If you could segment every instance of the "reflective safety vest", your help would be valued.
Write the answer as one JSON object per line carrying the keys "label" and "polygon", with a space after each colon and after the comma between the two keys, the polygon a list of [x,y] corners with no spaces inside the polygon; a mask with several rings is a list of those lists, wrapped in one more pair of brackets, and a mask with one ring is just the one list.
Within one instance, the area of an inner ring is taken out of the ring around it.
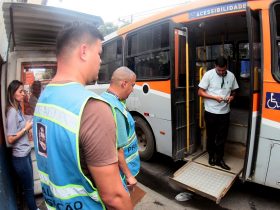
{"label": "reflective safety vest", "polygon": [[[125,159],[129,169],[132,175],[135,176],[139,173],[140,167],[140,159],[138,151],[138,144],[137,137],[135,131],[135,122],[133,118],[129,112],[126,108],[126,105],[116,98],[116,96],[110,93],[106,92],[105,92],[100,96],[102,97],[111,104],[111,105],[114,109],[118,109],[123,115],[128,125],[127,132],[128,136],[127,137],[127,144],[123,147]],[[116,116],[114,116],[115,118],[116,125],[117,131],[118,133],[118,129]]]}
{"label": "reflective safety vest", "polygon": [[[90,98],[102,100],[99,96],[90,91],[85,89],[81,84],[72,82],[64,84],[49,84],[44,90],[40,97],[35,110],[33,122],[33,137],[35,148],[40,179],[43,193],[48,209],[92,209],[97,210],[102,209],[106,209],[99,195],[97,190],[92,183],[84,174],[81,169],[79,151],[79,135],[81,118],[85,105]],[[45,141],[45,146],[41,143]]]}

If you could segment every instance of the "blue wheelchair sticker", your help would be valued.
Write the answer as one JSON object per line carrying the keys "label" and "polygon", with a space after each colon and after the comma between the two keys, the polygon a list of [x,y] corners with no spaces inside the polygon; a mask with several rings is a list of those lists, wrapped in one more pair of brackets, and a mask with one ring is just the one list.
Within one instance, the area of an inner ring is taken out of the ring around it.
{"label": "blue wheelchair sticker", "polygon": [[266,103],[265,107],[269,109],[278,110],[280,110],[280,93],[276,93],[268,92],[266,94]]}

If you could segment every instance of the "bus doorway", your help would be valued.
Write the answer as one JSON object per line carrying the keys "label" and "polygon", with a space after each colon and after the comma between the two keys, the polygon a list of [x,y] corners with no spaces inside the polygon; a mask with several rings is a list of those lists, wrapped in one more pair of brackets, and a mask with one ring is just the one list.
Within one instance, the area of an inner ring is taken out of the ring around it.
{"label": "bus doorway", "polygon": [[172,112],[172,119],[173,123],[172,126],[174,131],[173,136],[174,141],[172,147],[173,151],[172,152],[174,160],[183,159],[186,155],[191,154],[195,151],[195,137],[196,139],[195,132],[196,128],[195,117],[195,102],[194,98],[195,94],[194,79],[194,73],[193,69],[189,69],[189,62],[188,29],[184,27],[178,25],[174,27],[174,76],[174,83],[172,91],[173,92],[171,101],[173,109]]}
{"label": "bus doorway", "polygon": [[[209,18],[190,23],[186,23],[186,26],[189,30],[189,51],[195,52],[195,59],[189,59],[189,66],[196,69],[196,77],[195,86],[197,87],[202,76],[203,72],[214,68],[214,61],[219,56],[224,56],[227,60],[227,69],[232,72],[235,76],[239,85],[236,97],[231,105],[231,117],[229,131],[227,141],[225,147],[225,152],[224,161],[232,168],[228,172],[217,166],[210,166],[208,163],[208,155],[206,151],[206,132],[203,115],[202,100],[196,95],[196,121],[200,126],[201,140],[195,140],[201,142],[200,148],[194,158],[175,173],[172,180],[184,187],[219,203],[221,199],[231,187],[235,179],[241,174],[248,164],[247,160],[250,144],[255,138],[256,123],[257,117],[257,108],[253,109],[253,107],[258,107],[260,102],[254,94],[259,94],[258,89],[258,79],[261,66],[260,57],[260,35],[258,15],[254,14],[256,16],[254,25],[248,25],[252,20],[252,13],[248,11],[246,12]],[[251,31],[254,30],[254,39]]]}

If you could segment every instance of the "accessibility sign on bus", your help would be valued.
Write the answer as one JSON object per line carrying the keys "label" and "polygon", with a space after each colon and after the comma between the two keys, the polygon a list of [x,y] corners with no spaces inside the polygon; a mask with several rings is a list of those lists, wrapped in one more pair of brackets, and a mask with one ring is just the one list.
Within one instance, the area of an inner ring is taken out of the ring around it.
{"label": "accessibility sign on bus", "polygon": [[203,17],[213,15],[222,14],[231,12],[236,11],[242,11],[246,10],[247,3],[245,2],[239,2],[235,3],[225,4],[221,5],[213,6],[201,9],[191,11],[189,14],[189,18],[191,19]]}
{"label": "accessibility sign on bus", "polygon": [[266,94],[266,105],[265,107],[270,109],[279,110],[280,110],[280,93],[276,93],[268,92]]}

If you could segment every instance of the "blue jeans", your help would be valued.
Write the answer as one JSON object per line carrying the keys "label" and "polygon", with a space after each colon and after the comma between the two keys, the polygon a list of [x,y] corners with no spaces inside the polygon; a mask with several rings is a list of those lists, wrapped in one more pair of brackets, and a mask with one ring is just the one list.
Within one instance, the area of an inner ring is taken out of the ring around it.
{"label": "blue jeans", "polygon": [[29,210],[36,210],[37,208],[34,195],[34,186],[33,175],[32,162],[30,152],[27,156],[23,157],[12,157],[12,162],[13,166],[23,188],[25,199],[27,203]]}

